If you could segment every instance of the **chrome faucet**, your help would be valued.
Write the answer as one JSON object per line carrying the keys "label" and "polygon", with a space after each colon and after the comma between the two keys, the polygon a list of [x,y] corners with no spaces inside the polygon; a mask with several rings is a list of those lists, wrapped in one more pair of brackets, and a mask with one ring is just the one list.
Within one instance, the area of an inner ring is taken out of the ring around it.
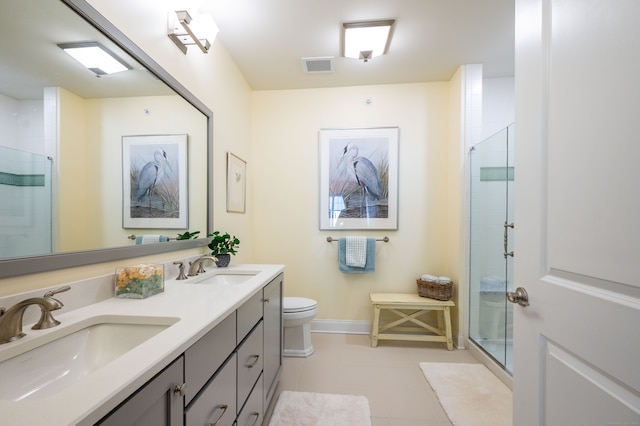
{"label": "chrome faucet", "polygon": [[217,263],[218,259],[215,257],[206,255],[199,258],[192,262],[189,262],[189,267],[188,276],[196,276],[200,273],[206,272],[203,267],[203,260],[210,260]]}
{"label": "chrome faucet", "polygon": [[55,294],[69,290],[70,286],[65,286],[48,292],[42,297],[29,298],[17,303],[8,309],[0,308],[0,344],[11,342],[24,337],[26,334],[22,332],[23,318],[24,313],[27,308],[32,305],[39,305],[41,309],[41,315],[40,320],[31,328],[36,330],[49,328],[60,324],[60,322],[54,319],[51,314],[52,311],[62,308],[63,304],[58,300],[52,297]]}

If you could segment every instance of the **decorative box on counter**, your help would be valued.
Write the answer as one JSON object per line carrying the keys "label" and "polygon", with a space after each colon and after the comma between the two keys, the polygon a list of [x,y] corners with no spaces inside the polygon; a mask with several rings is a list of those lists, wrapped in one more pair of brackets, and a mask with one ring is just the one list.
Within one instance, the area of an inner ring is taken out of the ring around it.
{"label": "decorative box on counter", "polygon": [[164,281],[163,268],[161,265],[149,264],[139,264],[139,265],[120,267],[116,268],[115,283],[115,294],[117,298],[143,299],[153,295],[164,291]]}

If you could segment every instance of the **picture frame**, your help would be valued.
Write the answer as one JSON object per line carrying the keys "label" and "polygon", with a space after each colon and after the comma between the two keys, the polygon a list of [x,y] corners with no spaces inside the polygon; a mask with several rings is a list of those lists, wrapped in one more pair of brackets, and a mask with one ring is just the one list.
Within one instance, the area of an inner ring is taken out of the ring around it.
{"label": "picture frame", "polygon": [[399,127],[384,127],[382,128],[322,129],[319,133],[320,185],[320,230],[396,230],[398,226],[398,157]]}
{"label": "picture frame", "polygon": [[187,229],[188,227],[187,134],[173,134],[169,135],[135,135],[122,137],[123,215],[123,228]]}
{"label": "picture frame", "polygon": [[241,213],[245,213],[246,205],[246,161],[228,151],[227,156],[227,189],[226,208],[227,212]]}

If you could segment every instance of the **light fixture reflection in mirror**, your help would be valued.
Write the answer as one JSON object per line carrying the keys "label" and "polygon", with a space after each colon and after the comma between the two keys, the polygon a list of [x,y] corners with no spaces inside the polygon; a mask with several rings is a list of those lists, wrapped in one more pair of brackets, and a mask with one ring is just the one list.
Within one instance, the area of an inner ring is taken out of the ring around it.
{"label": "light fixture reflection in mirror", "polygon": [[95,42],[80,42],[76,43],[68,43],[58,44],[58,46],[88,69],[92,71],[97,75],[106,75],[129,70],[131,67],[99,43]]}
{"label": "light fixture reflection in mirror", "polygon": [[[8,104],[19,105],[20,111],[33,110],[35,116],[43,113],[42,101],[45,90],[56,90],[71,99],[79,108],[74,116],[90,117],[91,110],[99,110],[106,106],[113,110],[123,110],[118,107],[120,101],[130,105],[141,115],[134,120],[162,122],[164,128],[119,131],[118,122],[127,118],[128,110],[110,117],[107,122],[88,124],[92,119],[74,123],[67,118],[61,118],[66,127],[85,131],[79,139],[87,139],[87,144],[76,152],[87,151],[91,156],[74,162],[92,170],[90,175],[73,177],[75,172],[66,168],[73,163],[70,148],[66,152],[55,152],[52,158],[60,178],[54,184],[52,231],[54,252],[50,254],[7,256],[0,259],[0,279],[15,276],[204,246],[206,238],[138,246],[126,237],[131,234],[160,233],[174,238],[180,230],[122,229],[121,137],[125,134],[149,134],[188,133],[192,138],[189,142],[189,181],[198,180],[200,187],[189,188],[190,200],[197,200],[190,207],[190,230],[211,231],[212,196],[206,182],[211,182],[212,130],[212,112],[84,0],[63,0],[59,2],[43,2],[39,0],[4,0],[0,6],[0,25],[28,46],[0,47],[0,61],[22,67],[17,75],[7,75],[5,67],[0,72],[0,114],[4,114]],[[131,66],[131,70],[96,78],[95,74],[80,66],[59,49],[56,44],[78,40],[94,40],[102,44]],[[170,99],[179,98],[199,116],[200,130],[184,129],[180,123],[162,118],[173,114],[163,106],[151,103],[155,99]],[[61,201],[56,196],[74,193],[65,189],[65,175],[77,186],[86,185],[86,194],[94,192],[99,205],[80,196],[75,201]],[[93,125],[114,130],[102,143],[90,129]],[[16,226],[6,226],[7,216],[0,211],[0,247],[8,240],[1,232]],[[61,71],[56,68],[59,56],[75,66],[73,71]],[[27,151],[40,152],[46,158],[50,148],[38,141],[40,148],[31,146]],[[18,138],[6,137],[0,143],[15,143],[9,149],[24,149],[18,143]],[[60,242],[74,235],[81,245],[65,245]],[[47,39],[45,43],[35,40],[45,32]],[[26,51],[19,57],[13,57],[19,49]],[[104,146],[118,148],[105,153]],[[99,170],[112,172],[111,176],[100,174]],[[44,31],[34,31],[34,26],[48,29]],[[30,88],[21,94],[19,89],[24,86]],[[197,174],[197,179],[191,177],[191,168]],[[86,210],[94,214],[81,217]],[[202,161],[190,164],[193,157]],[[8,243],[10,254],[15,245]],[[87,28],[77,27],[79,21]],[[194,221],[191,212],[197,213]],[[32,204],[25,199],[24,205]]]}

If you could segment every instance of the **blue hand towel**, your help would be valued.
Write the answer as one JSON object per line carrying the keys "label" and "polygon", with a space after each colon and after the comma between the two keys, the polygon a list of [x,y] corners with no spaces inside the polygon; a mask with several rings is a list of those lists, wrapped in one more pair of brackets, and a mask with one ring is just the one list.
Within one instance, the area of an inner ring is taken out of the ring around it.
{"label": "blue hand towel", "polygon": [[367,238],[366,245],[366,263],[364,268],[348,266],[346,262],[346,238],[339,238],[338,255],[339,270],[344,273],[373,273],[375,270],[375,258],[376,242],[375,238]]}

